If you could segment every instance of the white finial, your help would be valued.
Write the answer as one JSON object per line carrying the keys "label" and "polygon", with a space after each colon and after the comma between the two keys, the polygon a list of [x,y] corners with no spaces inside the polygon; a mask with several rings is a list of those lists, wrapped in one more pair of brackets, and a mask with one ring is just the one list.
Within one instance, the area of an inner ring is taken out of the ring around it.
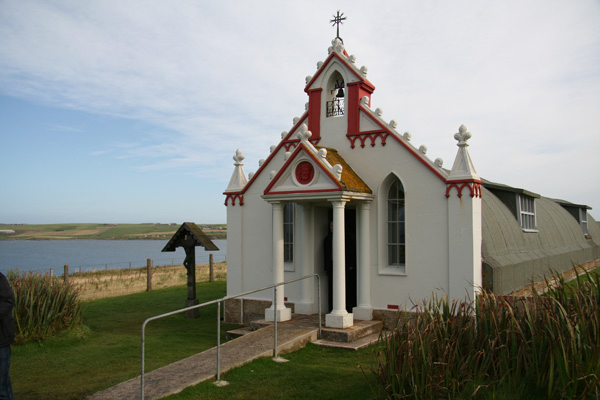
{"label": "white finial", "polygon": [[295,125],[299,122],[300,118],[298,117],[294,117],[293,120],[293,124]]}
{"label": "white finial", "polygon": [[305,124],[301,124],[298,132],[296,135],[300,140],[304,142],[308,140],[312,135],[312,132],[309,131],[307,125]]}
{"label": "white finial", "polygon": [[307,84],[312,80],[312,76],[308,75],[310,76],[306,76],[305,79],[305,84]]}
{"label": "white finial", "polygon": [[452,169],[448,177],[449,180],[479,179],[467,149],[468,146],[467,141],[471,136],[471,134],[464,125],[460,125],[458,133],[453,136],[458,142],[457,146],[459,147]]}
{"label": "white finial", "polygon": [[368,70],[367,66],[362,66],[360,70],[362,74],[362,75],[366,77],[367,75]]}
{"label": "white finial", "polygon": [[318,152],[319,156],[323,159],[326,159],[327,154],[327,150],[325,148],[321,148]]}
{"label": "white finial", "polygon": [[411,139],[411,134],[409,132],[405,132],[403,136],[406,141],[410,141]]}
{"label": "white finial", "polygon": [[443,159],[441,158],[436,158],[434,162],[437,166],[441,168],[443,164]]}
{"label": "white finial", "polygon": [[351,63],[355,63],[356,61],[356,56],[354,55],[350,55],[349,59]]}
{"label": "white finial", "polygon": [[228,186],[225,192],[237,192],[243,189],[246,184],[247,184],[248,180],[243,170],[243,163],[244,157],[241,150],[237,149],[235,154],[233,157],[235,167]]}
{"label": "white finial", "polygon": [[457,146],[461,147],[465,147],[468,146],[467,141],[467,140],[471,138],[472,134],[471,133],[467,131],[467,129],[465,125],[461,125],[459,128],[459,132],[454,135],[454,137],[458,142]]}
{"label": "white finial", "polygon": [[287,161],[291,155],[291,152],[288,151],[284,153],[284,161]]}
{"label": "white finial", "polygon": [[270,177],[271,181],[277,174],[277,171],[276,170],[272,170],[270,173]]}
{"label": "white finial", "polygon": [[276,145],[272,145],[271,147],[270,145],[270,153],[273,153],[277,147]]}
{"label": "white finial", "polygon": [[382,108],[377,108],[375,111],[376,115],[378,115],[380,118],[383,114],[383,112]]}
{"label": "white finial", "polygon": [[317,69],[320,69],[322,67],[323,63],[323,61],[318,61],[317,64]]}
{"label": "white finial", "polygon": [[241,162],[245,159],[245,157],[242,153],[241,149],[237,149],[235,155],[233,156],[233,160],[235,161],[234,165],[236,166],[240,166],[245,165]]}
{"label": "white finial", "polygon": [[344,46],[342,42],[339,38],[336,38],[332,40],[333,49],[337,52],[339,53],[343,53],[344,49]]}
{"label": "white finial", "polygon": [[252,179],[253,175],[254,177],[255,172],[250,172],[248,175],[248,179]]}
{"label": "white finial", "polygon": [[281,138],[284,139],[288,134],[288,132],[287,131],[283,131],[281,134]]}
{"label": "white finial", "polygon": [[260,159],[258,163],[259,165],[260,168],[264,163],[265,161],[265,159]]}
{"label": "white finial", "polygon": [[369,97],[367,96],[363,96],[361,99],[361,103],[368,106],[369,102]]}
{"label": "white finial", "polygon": [[394,129],[396,129],[398,124],[397,125],[397,121],[396,120],[392,120],[389,122],[389,126],[393,128]]}
{"label": "white finial", "polygon": [[419,147],[419,151],[423,154],[425,155],[427,152],[427,147],[426,145],[422,145]]}

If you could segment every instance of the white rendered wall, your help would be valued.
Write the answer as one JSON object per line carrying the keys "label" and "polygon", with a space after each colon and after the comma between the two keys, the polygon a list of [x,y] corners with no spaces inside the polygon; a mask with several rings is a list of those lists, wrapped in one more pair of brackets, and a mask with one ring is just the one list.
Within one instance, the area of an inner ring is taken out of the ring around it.
{"label": "white rendered wall", "polygon": [[[419,301],[430,296],[433,291],[449,291],[448,272],[448,207],[445,195],[446,184],[426,166],[392,137],[388,137],[384,147],[377,138],[375,147],[371,146],[368,138],[363,149],[357,140],[353,150],[346,134],[345,117],[336,118],[326,118],[328,130],[321,130],[321,139],[320,145],[335,148],[338,152],[371,189],[377,198],[371,204],[370,219],[371,223],[370,254],[371,288],[371,304],[376,309],[385,309],[390,305],[397,305],[401,308],[411,308],[411,300]],[[393,173],[401,180],[405,191],[406,223],[406,274],[398,274],[392,269],[387,269],[387,203],[387,187],[382,187],[383,182]]]}
{"label": "white rendered wall", "polygon": [[[397,305],[401,308],[410,308],[412,300],[418,301],[439,289],[448,290],[447,271],[448,267],[447,252],[447,207],[445,195],[445,184],[419,161],[398,144],[389,140],[385,147],[379,146],[352,150],[361,156],[355,161],[350,161],[355,168],[359,158],[379,160],[385,168],[372,169],[360,175],[377,195],[371,207],[371,304],[376,309],[385,309],[389,305]],[[391,173],[397,176],[404,186],[405,198],[406,274],[399,274],[392,268],[387,268],[387,193],[388,185],[383,185]]]}
{"label": "white rendered wall", "polygon": [[[374,192],[376,199],[372,202],[370,212],[370,242],[371,304],[376,309],[385,309],[389,305],[397,305],[401,308],[411,308],[411,300],[418,301],[438,290],[448,291],[448,200],[444,197],[446,184],[393,138],[388,138],[386,146],[381,145],[350,148],[350,143],[345,134],[344,118],[331,118],[331,130],[321,131],[322,139],[319,145],[335,148]],[[271,205],[261,197],[266,186],[270,183],[269,172],[276,165],[283,166],[283,155],[278,154],[245,194],[241,226],[243,239],[241,260],[228,255],[228,295],[235,288],[239,293],[272,284],[272,259]],[[392,172],[401,180],[405,191],[406,223],[406,274],[395,274],[393,269],[387,269],[386,224],[387,211],[386,206],[387,188],[381,187]],[[327,231],[327,208],[313,207],[313,241],[308,252],[303,251],[301,225],[298,221],[300,213],[296,208],[294,271],[285,273],[285,280],[294,279],[303,275],[304,258],[308,257],[323,278],[322,290],[327,288],[326,276],[323,272],[323,252],[322,243]],[[301,283],[295,283],[285,288],[285,297],[292,302],[299,301],[302,296]],[[257,299],[271,300],[271,292],[248,296]],[[228,223],[233,227],[233,221],[228,217]],[[237,235],[232,229],[229,235]],[[334,129],[337,123],[341,129]]]}

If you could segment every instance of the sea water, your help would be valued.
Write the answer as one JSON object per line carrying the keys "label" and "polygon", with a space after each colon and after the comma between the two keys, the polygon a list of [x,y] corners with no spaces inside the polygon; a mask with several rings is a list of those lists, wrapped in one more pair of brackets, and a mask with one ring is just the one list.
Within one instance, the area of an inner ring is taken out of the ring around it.
{"label": "sea water", "polygon": [[[69,265],[69,273],[106,269],[119,269],[145,267],[147,263],[147,259],[151,259],[154,266],[165,265],[182,265],[185,258],[185,251],[180,247],[174,252],[161,252],[168,240],[1,240],[0,245],[0,271],[5,274],[8,270],[33,271],[48,273],[53,269],[55,275],[63,275],[64,264]],[[201,247],[196,247],[196,264],[207,264],[211,253],[215,262],[225,261],[227,240],[213,240],[219,251],[206,251]]]}

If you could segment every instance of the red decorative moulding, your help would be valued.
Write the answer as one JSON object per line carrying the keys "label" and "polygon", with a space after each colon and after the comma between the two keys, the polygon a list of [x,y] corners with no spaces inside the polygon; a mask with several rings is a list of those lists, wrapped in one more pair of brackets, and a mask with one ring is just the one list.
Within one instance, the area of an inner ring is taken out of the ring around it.
{"label": "red decorative moulding", "polygon": [[315,173],[314,167],[311,163],[307,161],[303,161],[296,167],[295,172],[296,179],[300,184],[305,185],[309,184],[313,180]]}
{"label": "red decorative moulding", "polygon": [[481,183],[476,181],[470,182],[457,181],[459,182],[449,182],[447,187],[445,197],[448,198],[450,197],[450,192],[453,187],[457,189],[457,194],[460,199],[462,196],[462,191],[465,187],[469,188],[470,197],[475,197],[482,198],[481,187]]}
{"label": "red decorative moulding", "polygon": [[244,195],[242,194],[237,193],[233,194],[226,194],[225,206],[227,206],[230,199],[232,202],[232,206],[236,206],[236,200],[238,200],[240,206],[244,206]]}
{"label": "red decorative moulding", "polygon": [[369,139],[372,147],[375,147],[377,138],[380,138],[382,146],[385,146],[387,137],[389,136],[389,133],[382,131],[362,133],[347,136],[351,143],[351,148],[355,148],[356,141],[359,140],[361,148],[364,148],[366,140]]}
{"label": "red decorative moulding", "polygon": [[[300,144],[300,140],[296,139],[294,140],[292,140],[284,142],[283,145],[286,151],[290,151],[290,149],[294,149]],[[308,141],[314,145],[318,145],[320,139],[315,139],[314,140],[310,140]]]}

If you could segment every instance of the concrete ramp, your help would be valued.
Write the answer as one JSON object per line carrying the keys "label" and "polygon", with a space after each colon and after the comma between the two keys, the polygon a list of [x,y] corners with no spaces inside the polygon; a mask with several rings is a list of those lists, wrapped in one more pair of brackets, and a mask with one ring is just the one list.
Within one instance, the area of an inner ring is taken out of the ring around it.
{"label": "concrete ramp", "polygon": [[[211,349],[158,369],[145,374],[145,400],[152,399],[159,399],[179,392],[188,387],[216,377],[216,347]],[[261,357],[273,356],[274,326],[267,326],[221,345],[221,374],[231,369],[242,365]],[[309,342],[317,340],[318,329],[311,327],[307,327],[282,324],[278,324],[278,354],[285,354],[302,348]],[[140,400],[140,376],[132,379],[88,397],[87,400]]]}

